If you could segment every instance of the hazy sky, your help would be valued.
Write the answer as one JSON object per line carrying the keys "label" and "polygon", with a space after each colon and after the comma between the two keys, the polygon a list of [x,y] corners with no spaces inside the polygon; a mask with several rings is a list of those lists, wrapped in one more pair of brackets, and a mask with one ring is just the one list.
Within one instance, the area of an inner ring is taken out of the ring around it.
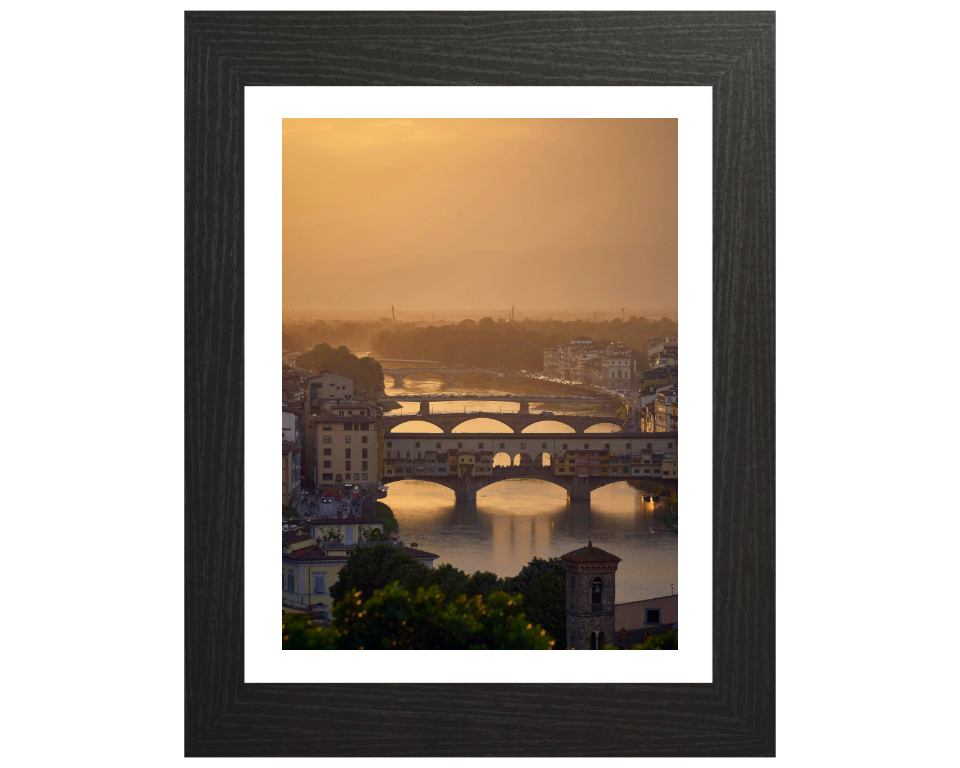
{"label": "hazy sky", "polygon": [[673,119],[283,119],[283,310],[388,310],[391,304],[404,309],[485,309],[515,306],[519,310],[628,308],[677,308],[677,121]]}

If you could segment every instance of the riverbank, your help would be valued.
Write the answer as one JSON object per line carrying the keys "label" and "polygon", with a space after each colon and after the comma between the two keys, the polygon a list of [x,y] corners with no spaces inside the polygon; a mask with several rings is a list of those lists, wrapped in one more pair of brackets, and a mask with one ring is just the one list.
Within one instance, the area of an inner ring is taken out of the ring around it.
{"label": "riverbank", "polygon": [[374,516],[384,522],[384,532],[388,534],[397,533],[399,530],[399,525],[393,511],[388,505],[381,501],[377,501],[375,504]]}

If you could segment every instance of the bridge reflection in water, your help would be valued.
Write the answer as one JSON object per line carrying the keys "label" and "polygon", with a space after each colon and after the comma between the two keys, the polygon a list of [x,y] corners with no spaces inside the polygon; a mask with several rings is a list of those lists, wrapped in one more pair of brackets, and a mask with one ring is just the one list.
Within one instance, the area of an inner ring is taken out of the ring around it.
{"label": "bridge reflection in water", "polygon": [[563,488],[534,479],[503,481],[480,489],[475,503],[456,503],[453,491],[430,482],[409,480],[391,483],[386,501],[396,513],[402,539],[441,556],[437,564],[449,563],[470,573],[476,570],[490,570],[502,576],[514,576],[532,557],[556,557],[592,541],[598,546],[623,558],[617,574],[617,602],[625,602],[670,594],[670,584],[678,588],[676,532],[651,534],[647,528],[661,526],[662,505],[643,501],[640,493],[624,482],[596,489],[589,504],[568,500]]}

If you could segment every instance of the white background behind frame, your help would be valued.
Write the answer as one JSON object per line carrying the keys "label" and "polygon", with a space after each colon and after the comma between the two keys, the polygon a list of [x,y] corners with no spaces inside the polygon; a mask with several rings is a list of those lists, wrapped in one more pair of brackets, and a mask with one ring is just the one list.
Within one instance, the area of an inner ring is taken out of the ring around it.
{"label": "white background behind frame", "polygon": [[[372,682],[415,683],[478,682],[709,683],[712,676],[712,91],[705,87],[245,87],[245,682]],[[684,532],[678,548],[678,592],[683,591],[680,651],[663,654],[564,654],[520,651],[412,651],[401,665],[391,651],[342,651],[326,651],[323,663],[304,664],[303,654],[282,651],[275,610],[279,605],[276,558],[279,541],[274,484],[278,397],[275,372],[280,345],[282,301],[282,118],[678,118],[678,333],[683,337],[685,433],[683,455]]]}

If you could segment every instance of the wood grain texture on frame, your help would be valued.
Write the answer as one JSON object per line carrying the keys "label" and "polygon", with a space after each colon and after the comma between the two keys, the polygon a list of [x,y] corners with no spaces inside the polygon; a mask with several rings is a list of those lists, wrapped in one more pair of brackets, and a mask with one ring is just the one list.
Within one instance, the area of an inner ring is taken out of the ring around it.
{"label": "wood grain texture on frame", "polygon": [[[507,13],[220,13],[185,13],[185,531],[185,754],[192,756],[615,756],[774,755],[774,653],[775,117],[774,16],[772,12]],[[333,684],[246,684],[243,680],[243,417],[244,411],[243,110],[245,85],[581,85],[712,86],[714,98],[714,398],[714,684]]]}

